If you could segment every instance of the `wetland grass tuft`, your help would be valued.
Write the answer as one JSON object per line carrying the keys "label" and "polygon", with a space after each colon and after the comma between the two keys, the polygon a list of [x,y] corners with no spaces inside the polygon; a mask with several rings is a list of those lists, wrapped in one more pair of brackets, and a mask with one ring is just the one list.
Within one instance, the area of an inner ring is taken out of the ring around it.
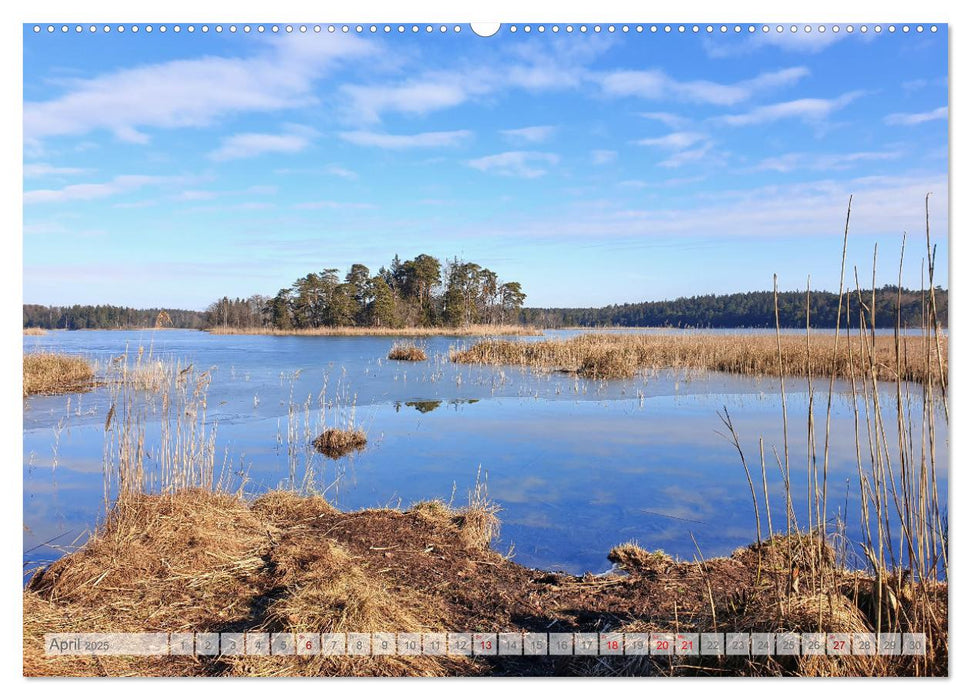
{"label": "wetland grass tuft", "polygon": [[30,352],[23,355],[23,396],[38,394],[59,394],[86,391],[92,387],[95,375],[94,366],[87,359],[78,356],[44,352]]}
{"label": "wetland grass tuft", "polygon": [[428,358],[424,349],[413,343],[399,342],[395,342],[389,352],[388,359],[391,360],[417,362],[426,361]]}
{"label": "wetland grass tuft", "polygon": [[45,329],[38,327],[25,327],[23,330],[23,336],[42,336],[47,335],[47,331]]}
{"label": "wetland grass tuft", "polygon": [[329,428],[319,435],[313,442],[314,448],[319,452],[332,459],[336,459],[355,451],[363,450],[367,443],[367,437],[363,430],[351,427],[345,428]]}

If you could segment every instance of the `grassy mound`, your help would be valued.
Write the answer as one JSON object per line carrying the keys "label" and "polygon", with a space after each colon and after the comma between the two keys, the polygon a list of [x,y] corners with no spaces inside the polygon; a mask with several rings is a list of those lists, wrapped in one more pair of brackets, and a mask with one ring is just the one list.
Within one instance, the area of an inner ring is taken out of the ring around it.
{"label": "grassy mound", "polygon": [[23,395],[71,393],[90,389],[94,378],[94,369],[90,362],[81,357],[53,353],[38,352],[23,354]]}
{"label": "grassy mound", "polygon": [[418,362],[428,360],[427,355],[422,348],[412,343],[403,343],[397,342],[392,345],[388,355],[389,360]]}
{"label": "grassy mound", "polygon": [[354,451],[362,450],[368,444],[366,435],[363,430],[352,428],[329,428],[316,438],[313,443],[315,449],[328,457],[336,459]]}

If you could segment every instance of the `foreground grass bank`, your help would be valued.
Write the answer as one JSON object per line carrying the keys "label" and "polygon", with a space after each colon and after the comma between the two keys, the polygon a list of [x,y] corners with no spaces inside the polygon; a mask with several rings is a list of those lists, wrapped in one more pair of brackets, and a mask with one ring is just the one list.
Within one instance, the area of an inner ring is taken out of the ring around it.
{"label": "foreground grass bank", "polygon": [[[877,380],[923,381],[929,372],[947,374],[947,339],[918,336],[841,337],[837,343],[832,334],[790,335],[733,334],[701,335],[673,332],[646,334],[584,334],[569,339],[534,342],[487,339],[451,353],[452,362],[497,365],[515,365],[546,370],[574,372],[586,378],[603,379],[631,377],[642,369],[693,369],[753,375],[786,375],[849,378],[870,377],[871,370]],[[941,366],[927,360],[939,357],[935,342],[940,342]]]}
{"label": "foreground grass bank", "polygon": [[[24,674],[33,676],[168,675],[202,676],[337,675],[939,675],[947,673],[946,631],[930,636],[927,657],[804,656],[671,658],[667,657],[473,657],[396,656],[380,657],[45,657],[42,635],[55,632],[234,631],[304,632],[405,631],[683,631],[873,631],[876,617],[873,577],[839,567],[831,550],[804,536],[783,536],[736,551],[731,557],[683,563],[629,544],[617,547],[609,556],[624,572],[600,577],[559,574],[522,568],[489,547],[498,527],[494,507],[479,499],[456,511],[439,502],[424,502],[406,511],[383,509],[343,513],[319,498],[274,491],[250,503],[225,494],[190,490],[164,496],[133,496],[115,506],[105,524],[84,547],[34,576],[24,593]],[[927,619],[912,608],[914,596],[903,586],[895,588],[893,625],[907,632],[908,620]],[[947,585],[933,582],[922,604],[933,600],[935,616],[947,621]],[[825,572],[826,586],[816,591],[792,576],[799,569]]]}
{"label": "foreground grass bank", "polygon": [[93,364],[83,357],[55,353],[31,352],[23,355],[23,396],[38,394],[54,394],[69,393],[87,390],[93,384],[95,373]]}
{"label": "foreground grass bank", "polygon": [[205,330],[214,335],[260,335],[283,336],[388,336],[392,337],[403,336],[421,337],[442,336],[485,336],[508,335],[524,336],[542,335],[541,331],[531,327],[516,325],[502,325],[479,324],[457,327],[410,327],[398,328],[347,326],[325,327],[294,329],[283,329],[259,327],[249,328],[240,328],[217,326]]}

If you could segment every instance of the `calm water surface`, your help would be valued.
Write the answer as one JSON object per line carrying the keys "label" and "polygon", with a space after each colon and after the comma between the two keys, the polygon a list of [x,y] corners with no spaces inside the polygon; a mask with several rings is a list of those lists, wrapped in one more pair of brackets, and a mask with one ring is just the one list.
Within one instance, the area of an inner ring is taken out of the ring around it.
{"label": "calm water surface", "polygon": [[[501,535],[496,547],[523,565],[578,573],[608,570],[607,553],[612,546],[631,539],[683,558],[724,555],[756,538],[750,490],[735,447],[725,439],[718,411],[729,410],[750,466],[758,470],[759,438],[764,439],[772,514],[777,525],[784,522],[782,487],[772,449],[783,450],[779,379],[665,371],[620,381],[596,382],[564,374],[450,364],[447,351],[475,340],[448,336],[420,339],[431,360],[424,363],[399,363],[385,359],[395,338],[222,336],[190,331],[59,331],[24,339],[24,349],[78,353],[99,361],[143,347],[155,356],[213,370],[207,412],[216,429],[218,462],[253,495],[291,483],[287,443],[289,406],[298,404],[296,420],[302,422],[307,401],[313,428],[351,415],[370,438],[366,450],[336,462],[314,456],[315,485],[342,509],[409,504],[434,497],[462,505],[478,479],[486,480],[489,496],[501,506]],[[80,395],[26,398],[24,406],[24,569],[58,558],[73,541],[86,535],[104,513],[102,462],[109,395],[104,388]],[[847,386],[838,383],[833,405],[829,514],[846,518],[849,543],[859,540],[856,451],[852,402]],[[805,514],[807,381],[786,379],[793,475],[797,512]],[[947,438],[942,417],[938,424],[938,479],[946,502]],[[817,382],[815,407],[817,425],[825,424],[826,382]],[[887,386],[885,410],[893,412],[894,391]],[[320,417],[321,393],[328,407]]]}

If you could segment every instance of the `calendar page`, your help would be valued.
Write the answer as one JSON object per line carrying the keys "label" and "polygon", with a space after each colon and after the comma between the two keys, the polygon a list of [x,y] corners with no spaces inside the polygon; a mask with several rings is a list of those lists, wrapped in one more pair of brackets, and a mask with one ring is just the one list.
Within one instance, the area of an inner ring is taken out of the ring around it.
{"label": "calendar page", "polygon": [[28,676],[326,677],[389,676],[913,677],[949,675],[949,26],[947,22],[566,22],[326,22],[113,22],[78,7],[68,18],[23,23],[22,173],[23,317],[23,675]]}

